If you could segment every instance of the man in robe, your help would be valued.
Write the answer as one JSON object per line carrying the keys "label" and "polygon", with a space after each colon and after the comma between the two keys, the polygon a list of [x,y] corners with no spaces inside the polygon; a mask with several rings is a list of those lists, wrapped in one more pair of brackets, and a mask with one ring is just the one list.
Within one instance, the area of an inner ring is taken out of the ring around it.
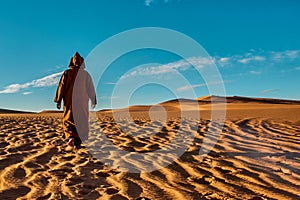
{"label": "man in robe", "polygon": [[88,139],[89,127],[88,119],[89,115],[88,103],[91,99],[91,107],[95,108],[97,102],[96,97],[94,86],[90,75],[85,69],[85,64],[83,59],[77,51],[72,58],[69,65],[69,69],[65,70],[62,75],[59,83],[54,101],[57,103],[57,108],[60,109],[62,100],[64,105],[63,109],[64,111],[63,123],[64,137],[69,141],[68,145],[77,147],[78,149],[81,145],[82,141]]}

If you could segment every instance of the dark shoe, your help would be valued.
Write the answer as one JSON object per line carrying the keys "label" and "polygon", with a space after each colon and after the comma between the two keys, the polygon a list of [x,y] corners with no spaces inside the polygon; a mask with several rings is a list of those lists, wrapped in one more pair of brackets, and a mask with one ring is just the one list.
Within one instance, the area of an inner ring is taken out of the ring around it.
{"label": "dark shoe", "polygon": [[75,149],[79,150],[77,149],[82,149],[86,147],[82,145],[77,145],[79,146],[75,146]]}
{"label": "dark shoe", "polygon": [[74,138],[74,145],[76,146],[80,146],[82,143],[81,139],[79,138]]}

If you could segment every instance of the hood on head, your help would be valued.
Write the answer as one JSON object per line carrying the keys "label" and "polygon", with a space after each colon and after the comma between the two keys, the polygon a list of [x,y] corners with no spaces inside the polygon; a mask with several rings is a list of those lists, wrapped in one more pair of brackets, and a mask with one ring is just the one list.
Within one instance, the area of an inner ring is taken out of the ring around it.
{"label": "hood on head", "polygon": [[77,51],[71,59],[69,64],[69,68],[76,68],[83,67],[84,69],[84,58],[80,56],[80,55]]}

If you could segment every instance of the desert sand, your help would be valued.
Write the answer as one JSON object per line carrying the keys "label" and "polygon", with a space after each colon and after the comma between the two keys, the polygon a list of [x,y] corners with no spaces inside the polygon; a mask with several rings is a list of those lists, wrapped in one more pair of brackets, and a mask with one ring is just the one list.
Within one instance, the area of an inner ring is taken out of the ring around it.
{"label": "desert sand", "polygon": [[[166,146],[179,133],[194,135],[192,143],[182,155],[169,165],[163,168],[149,172],[129,173],[108,164],[104,161],[98,159],[89,152],[90,148],[83,148],[66,152],[66,143],[62,136],[62,113],[57,112],[25,113],[1,112],[0,117],[0,199],[113,199],[117,200],[128,199],[167,199],[242,199],[300,199],[300,103],[295,101],[246,98],[234,97],[227,98],[225,123],[223,128],[215,127],[216,135],[208,135],[208,127],[214,128],[215,124],[211,122],[211,97],[205,97],[197,100],[199,106],[196,108],[191,105],[195,100],[183,100],[180,106],[177,101],[169,101],[153,106],[133,106],[129,108],[130,116],[121,117],[126,109],[101,111],[97,113],[97,120],[91,123],[89,145],[101,138],[96,130],[102,130],[110,141],[119,148],[131,152],[138,152],[143,159],[148,160],[146,152],[153,152]],[[206,137],[215,137],[217,142],[208,154],[202,157],[198,154]],[[200,108],[200,119],[196,119],[192,116],[182,118],[180,111],[191,112]],[[105,151],[106,146],[101,146],[101,152],[108,160],[117,162],[118,158],[109,151]],[[128,163],[135,163],[128,155]],[[166,111],[165,116],[160,118],[162,111]],[[167,160],[169,155],[161,155]],[[116,123],[113,116],[118,118]],[[148,115],[151,109],[152,116]]]}

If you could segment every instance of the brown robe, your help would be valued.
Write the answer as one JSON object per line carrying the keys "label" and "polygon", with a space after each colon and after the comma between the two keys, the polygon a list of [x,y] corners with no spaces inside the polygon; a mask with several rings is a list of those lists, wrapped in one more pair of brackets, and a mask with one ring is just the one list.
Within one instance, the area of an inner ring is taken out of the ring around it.
{"label": "brown robe", "polygon": [[91,77],[85,69],[83,60],[82,64],[78,66],[73,65],[70,63],[69,69],[64,72],[61,77],[57,90],[54,102],[59,103],[63,100],[64,104],[64,109],[63,126],[64,134],[65,138],[73,137],[78,139],[84,140],[88,139],[89,127],[88,119],[89,117],[88,101],[91,100],[92,104],[96,105],[97,101],[94,86]]}

